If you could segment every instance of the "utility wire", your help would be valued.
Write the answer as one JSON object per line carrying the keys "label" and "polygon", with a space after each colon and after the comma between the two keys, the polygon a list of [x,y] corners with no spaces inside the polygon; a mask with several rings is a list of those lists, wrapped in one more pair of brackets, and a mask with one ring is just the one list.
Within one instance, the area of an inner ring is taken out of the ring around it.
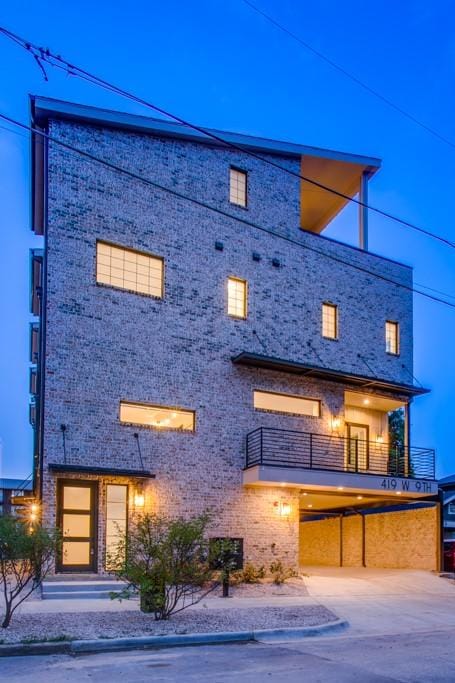
{"label": "utility wire", "polygon": [[278,29],[290,37],[304,48],[328,64],[333,68],[358,85],[366,91],[420,127],[433,136],[455,149],[455,143],[433,128],[421,121],[415,116],[373,88],[320,51],[312,45],[298,36],[271,16],[254,4],[248,0],[242,0],[248,7],[261,16]]}
{"label": "utility wire", "polygon": [[143,183],[154,188],[213,212],[217,214],[280,239],[335,262],[349,267],[353,269],[406,290],[417,294],[452,308],[455,308],[455,304],[397,281],[358,265],[345,260],[339,257],[302,243],[296,239],[281,235],[273,230],[249,220],[234,215],[218,207],[210,205],[203,201],[186,195],[176,190],[164,186],[152,180],[133,171],[123,168],[112,162],[103,159],[93,154],[54,137],[40,129],[22,123],[0,112],[0,119],[29,131],[43,138],[83,157]]}
{"label": "utility wire", "polygon": [[247,155],[304,181],[312,185],[346,200],[368,209],[405,227],[410,228],[437,240],[455,249],[455,242],[404,219],[398,217],[384,210],[369,204],[355,197],[351,197],[342,192],[283,166],[240,145],[227,140],[217,133],[191,123],[180,117],[101,78],[67,61],[59,55],[52,53],[49,49],[37,46],[4,28],[0,26],[0,32],[18,44],[40,60],[69,74],[80,78],[109,91],[131,100],[157,112],[223,145]]}

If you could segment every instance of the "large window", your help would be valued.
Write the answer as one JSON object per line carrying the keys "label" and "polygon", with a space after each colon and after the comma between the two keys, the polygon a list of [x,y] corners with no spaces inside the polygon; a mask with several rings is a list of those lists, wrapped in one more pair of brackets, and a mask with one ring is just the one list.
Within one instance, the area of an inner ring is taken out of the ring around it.
{"label": "large window", "polygon": [[228,314],[233,317],[246,319],[247,315],[247,281],[233,277],[228,277]]}
{"label": "large window", "polygon": [[336,305],[329,303],[322,303],[322,333],[323,337],[330,339],[337,339],[338,335],[338,308]]}
{"label": "large window", "polygon": [[247,173],[238,169],[231,167],[230,170],[230,202],[243,207],[247,207]]}
{"label": "large window", "polygon": [[399,354],[399,325],[397,322],[387,321],[386,320],[385,329],[386,352],[390,354],[397,355]]}
{"label": "large window", "polygon": [[96,277],[98,283],[109,285],[117,288],[151,296],[162,298],[163,294],[163,274],[164,268],[163,259],[125,248],[98,241],[97,246]]}
{"label": "large window", "polygon": [[195,415],[194,411],[161,406],[155,405],[120,402],[120,422],[130,424],[134,424],[157,429],[166,429],[186,431],[194,431],[195,425]]}
{"label": "large window", "polygon": [[316,417],[320,417],[321,411],[321,406],[319,400],[291,395],[255,390],[253,395],[254,403],[254,408],[262,410],[285,413]]}

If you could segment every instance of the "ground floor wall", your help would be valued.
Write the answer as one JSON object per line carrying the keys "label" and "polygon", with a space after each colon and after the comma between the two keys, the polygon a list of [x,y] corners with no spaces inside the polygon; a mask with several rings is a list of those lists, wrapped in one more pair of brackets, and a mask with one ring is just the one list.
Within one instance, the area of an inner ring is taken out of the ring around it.
{"label": "ground floor wall", "polygon": [[391,512],[376,512],[363,515],[356,514],[302,522],[300,526],[299,553],[300,564],[307,565],[340,566],[390,568],[407,568],[429,570],[438,570],[440,566],[440,535],[439,506],[435,504],[431,506],[398,510]]}
{"label": "ground floor wall", "polygon": [[[58,481],[97,482],[96,523],[96,573],[106,574],[107,487],[111,484],[128,485],[128,526],[130,530],[139,515],[148,512],[170,517],[182,516],[187,518],[207,511],[211,518],[207,537],[230,537],[243,539],[244,562],[264,567],[268,570],[272,561],[280,559],[286,567],[298,568],[299,500],[297,491],[272,487],[268,488],[245,488],[241,484],[220,490],[216,499],[205,491],[203,482],[199,482],[199,491],[164,478],[144,481],[118,476],[100,476],[92,474],[58,474],[46,473],[43,479],[42,515],[44,523],[52,528],[61,524],[58,513]],[[142,494],[141,506],[137,504],[138,494]],[[57,563],[55,570],[60,570]]]}

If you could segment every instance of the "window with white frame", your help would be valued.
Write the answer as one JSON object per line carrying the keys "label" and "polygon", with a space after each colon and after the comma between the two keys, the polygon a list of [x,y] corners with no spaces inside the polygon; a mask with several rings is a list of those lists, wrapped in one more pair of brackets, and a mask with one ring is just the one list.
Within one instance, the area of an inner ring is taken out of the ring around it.
{"label": "window with white frame", "polygon": [[227,291],[228,299],[228,315],[238,318],[245,319],[247,316],[247,282],[239,278],[229,277],[227,285],[228,289]]}
{"label": "window with white frame", "polygon": [[322,305],[322,336],[329,339],[338,339],[338,307],[334,304],[324,302]]}
{"label": "window with white frame", "polygon": [[163,296],[163,283],[164,263],[162,258],[104,242],[97,241],[96,274],[97,283],[108,285],[121,289],[160,298]]}
{"label": "window with white frame", "polygon": [[386,321],[385,326],[385,332],[386,352],[393,355],[399,355],[399,323],[391,321]]}
{"label": "window with white frame", "polygon": [[451,514],[455,515],[455,502],[450,502],[448,505],[448,513]]}
{"label": "window with white frame", "polygon": [[255,409],[306,416],[320,417],[321,413],[321,405],[320,400],[303,397],[259,390],[253,391],[253,403]]}
{"label": "window with white frame", "polygon": [[230,170],[230,202],[239,206],[246,207],[247,205],[247,172],[231,167]]}

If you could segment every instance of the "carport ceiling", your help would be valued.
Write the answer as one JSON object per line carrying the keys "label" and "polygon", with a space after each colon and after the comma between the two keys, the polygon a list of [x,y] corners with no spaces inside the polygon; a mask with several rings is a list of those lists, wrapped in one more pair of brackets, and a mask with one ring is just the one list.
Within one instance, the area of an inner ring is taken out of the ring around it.
{"label": "carport ceiling", "polygon": [[300,512],[310,512],[332,510],[342,510],[346,508],[371,506],[377,504],[397,503],[402,499],[402,495],[397,495],[392,498],[391,496],[355,494],[332,494],[328,492],[315,493],[313,492],[300,492]]}

